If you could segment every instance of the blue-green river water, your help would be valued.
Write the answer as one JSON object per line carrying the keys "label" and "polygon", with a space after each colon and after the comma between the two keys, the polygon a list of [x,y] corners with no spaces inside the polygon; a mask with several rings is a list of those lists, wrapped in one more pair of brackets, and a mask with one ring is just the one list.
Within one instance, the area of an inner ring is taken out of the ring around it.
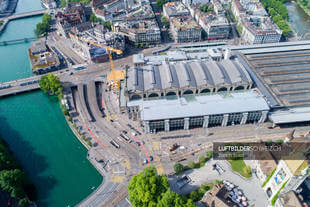
{"label": "blue-green river water", "polygon": [[[98,187],[102,180],[101,176],[86,158],[87,151],[74,136],[67,125],[59,107],[58,101],[38,91],[0,99],[0,133],[3,138],[8,143],[11,150],[27,172],[38,191],[38,206],[47,207],[60,207],[73,206],[82,200],[96,188]],[[0,46],[0,82],[26,77],[31,75],[30,66],[26,52],[31,43],[23,43],[14,45]],[[13,21],[8,24],[6,29],[0,37],[0,41],[34,36],[33,31],[37,22],[41,21],[41,17],[34,17]],[[19,0],[16,12],[20,13],[42,9],[39,0]]]}

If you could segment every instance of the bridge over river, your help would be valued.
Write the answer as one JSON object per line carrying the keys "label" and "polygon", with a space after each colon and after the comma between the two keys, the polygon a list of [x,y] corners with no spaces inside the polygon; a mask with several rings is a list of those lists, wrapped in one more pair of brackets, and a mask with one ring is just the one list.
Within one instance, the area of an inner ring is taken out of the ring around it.
{"label": "bridge over river", "polygon": [[0,98],[7,96],[14,95],[20,93],[28,92],[29,91],[38,90],[40,87],[38,83],[40,76],[31,76],[31,77],[20,79],[3,83],[0,84]]}
{"label": "bridge over river", "polygon": [[2,25],[0,27],[0,35],[1,33],[5,28],[9,22],[9,21],[19,19],[30,17],[42,15],[42,14],[50,12],[49,11],[49,9],[44,9],[40,10],[29,12],[18,14],[13,15],[6,17],[0,18],[0,21],[3,21]]}
{"label": "bridge over river", "polygon": [[9,21],[23,18],[36,16],[41,15],[45,14],[43,13],[48,13],[49,11],[49,9],[44,9],[40,10],[28,12],[17,14],[6,17],[0,18],[0,21]]}

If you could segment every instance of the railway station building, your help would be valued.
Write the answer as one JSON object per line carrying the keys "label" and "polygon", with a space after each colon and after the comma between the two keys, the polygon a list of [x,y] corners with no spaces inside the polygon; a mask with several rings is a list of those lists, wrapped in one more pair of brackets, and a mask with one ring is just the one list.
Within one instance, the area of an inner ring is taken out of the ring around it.
{"label": "railway station building", "polygon": [[126,109],[130,118],[137,119],[144,125],[146,133],[158,131],[166,131],[182,129],[189,129],[201,127],[207,128],[208,127],[264,122],[266,120],[269,107],[264,98],[252,88],[253,84],[252,80],[245,68],[238,61],[226,59],[221,61],[198,60],[187,62],[185,61],[172,63],[166,62],[160,65],[148,65],[141,67],[134,67],[127,69],[125,82],[123,85],[123,97],[126,101]]}

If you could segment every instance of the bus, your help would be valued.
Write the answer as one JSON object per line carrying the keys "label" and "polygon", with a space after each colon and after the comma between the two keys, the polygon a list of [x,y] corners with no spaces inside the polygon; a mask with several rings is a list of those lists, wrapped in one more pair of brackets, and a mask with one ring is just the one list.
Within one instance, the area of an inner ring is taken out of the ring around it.
{"label": "bus", "polygon": [[112,144],[115,148],[119,149],[120,147],[120,146],[116,141],[112,140],[110,142],[111,146]]}
{"label": "bus", "polygon": [[131,140],[128,136],[124,134],[120,134],[120,137],[127,141],[130,141]]}

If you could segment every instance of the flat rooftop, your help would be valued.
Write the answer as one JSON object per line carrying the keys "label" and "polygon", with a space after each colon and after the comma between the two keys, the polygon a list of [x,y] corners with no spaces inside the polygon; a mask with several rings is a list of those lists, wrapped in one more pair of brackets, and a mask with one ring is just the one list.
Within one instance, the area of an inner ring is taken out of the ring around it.
{"label": "flat rooftop", "polygon": [[240,51],[244,54],[239,54],[241,61],[250,74],[253,80],[254,80],[258,87],[266,97],[269,103],[272,108],[283,107],[301,107],[310,106],[310,44],[300,46],[296,45],[288,45],[284,48],[273,48],[275,47],[260,49],[251,49],[251,51]]}
{"label": "flat rooftop", "polygon": [[189,117],[197,117],[201,116],[221,114],[238,113],[256,111],[260,111],[269,110],[269,107],[263,97],[256,92],[252,90],[247,90],[249,91],[226,93],[221,93],[210,95],[201,95],[199,96],[189,95],[181,97],[173,96],[175,97],[155,98],[148,100],[137,100],[128,102],[126,106],[139,106],[142,110],[141,115],[141,119],[146,121],[159,120],[180,118]]}
{"label": "flat rooftop", "polygon": [[310,107],[298,107],[300,108],[296,108],[287,110],[281,110],[274,112],[269,115],[269,118],[273,123],[278,124],[283,124],[295,122],[305,122],[310,120]]}

